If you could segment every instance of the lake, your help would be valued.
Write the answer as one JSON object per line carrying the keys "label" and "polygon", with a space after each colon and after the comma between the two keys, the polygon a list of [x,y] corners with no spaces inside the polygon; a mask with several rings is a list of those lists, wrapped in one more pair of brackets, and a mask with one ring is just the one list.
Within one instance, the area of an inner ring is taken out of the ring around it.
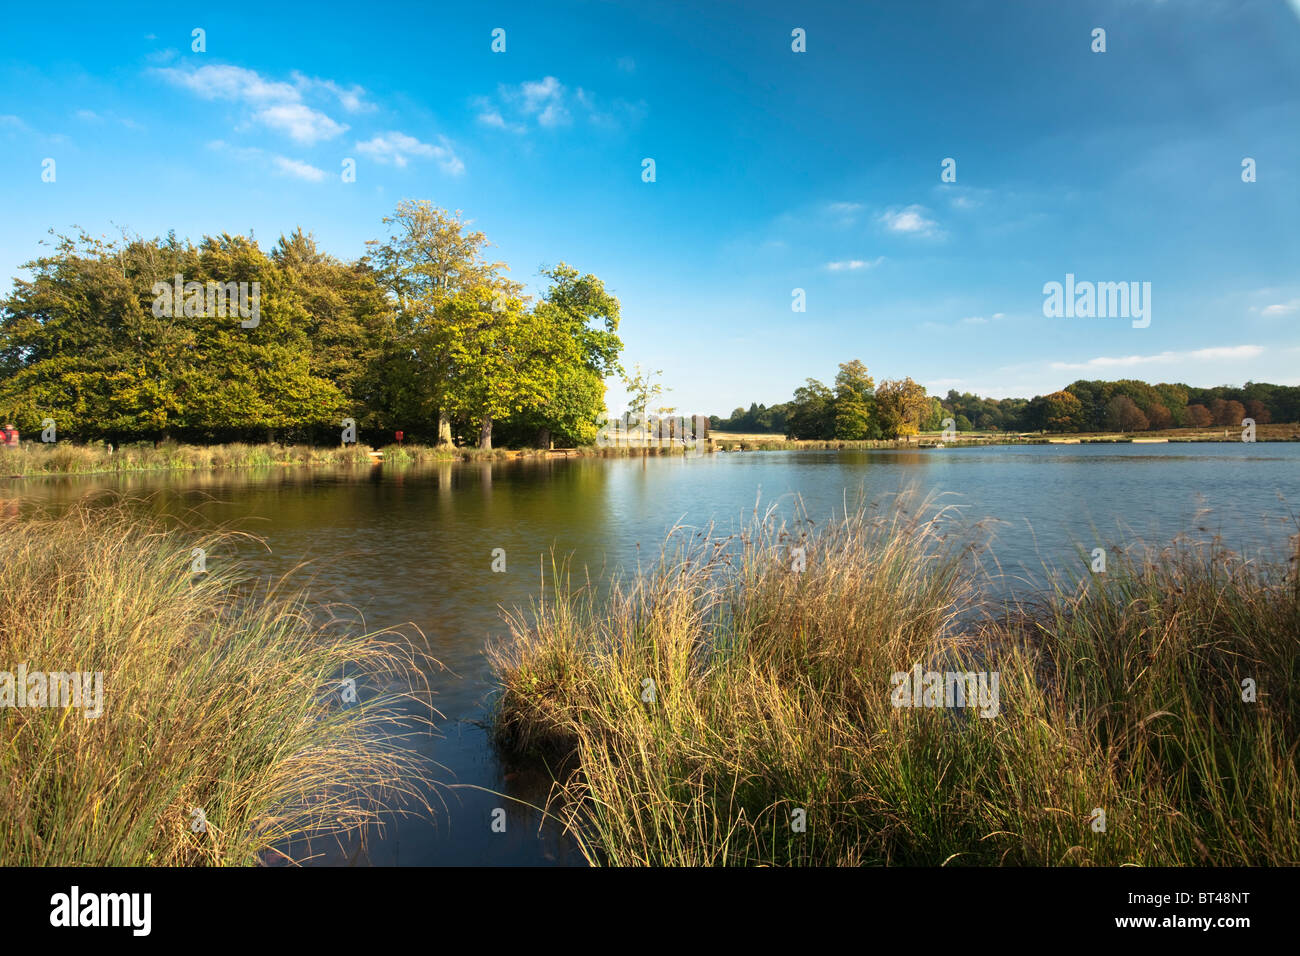
{"label": "lake", "polygon": [[[484,727],[494,683],[482,651],[487,640],[504,636],[499,608],[526,604],[539,590],[541,559],[553,550],[596,576],[655,560],[666,532],[676,523],[735,531],[759,509],[776,502],[780,516],[793,517],[797,495],[810,516],[821,521],[864,492],[872,500],[908,488],[949,495],[969,521],[991,520],[997,533],[992,548],[1009,591],[1042,582],[1047,567],[1069,574],[1088,573],[1078,549],[1142,541],[1162,545],[1183,531],[1202,538],[1219,533],[1229,547],[1274,559],[1285,556],[1300,501],[1300,443],[954,447],[923,451],[810,451],[723,453],[696,458],[562,459],[438,464],[415,469],[289,470],[196,475],[180,473],[0,480],[0,497],[22,510],[59,509],[86,495],[111,490],[142,499],[134,507],[204,527],[227,526],[259,534],[271,551],[248,544],[239,556],[260,574],[280,574],[305,561],[314,596],[358,607],[371,629],[413,623],[425,635],[423,649],[445,666],[428,674],[442,719],[439,737],[421,747],[443,785],[432,798],[440,808],[433,819],[399,818],[361,847],[320,847],[317,861],[407,865],[582,864],[569,841],[536,814],[475,787],[536,801],[545,795],[545,781],[498,765]],[[509,809],[506,833],[491,832],[491,813],[499,805]],[[493,550],[505,549],[505,573],[492,572]]]}

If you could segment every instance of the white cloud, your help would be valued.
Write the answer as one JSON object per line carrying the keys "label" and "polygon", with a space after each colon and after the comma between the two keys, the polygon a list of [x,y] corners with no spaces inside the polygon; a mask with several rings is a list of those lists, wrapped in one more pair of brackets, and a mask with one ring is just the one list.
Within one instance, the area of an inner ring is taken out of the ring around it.
{"label": "white cloud", "polygon": [[644,114],[644,105],[634,105],[618,99],[607,109],[601,107],[593,94],[581,87],[571,90],[555,77],[549,75],[539,80],[526,81],[515,86],[500,85],[496,98],[475,97],[470,102],[478,111],[478,121],[485,125],[517,133],[526,132],[530,123],[547,128],[557,128],[571,125],[576,114],[595,125],[616,128],[621,120],[636,121]]}
{"label": "white cloud", "polygon": [[330,90],[345,103],[361,104],[361,87],[342,90],[330,81],[312,80],[297,74],[298,84],[267,79],[256,71],[236,66],[215,64],[198,67],[174,67],[156,68],[153,72],[173,84],[205,99],[237,102],[253,108],[253,118],[264,125],[281,132],[298,142],[308,145],[340,135],[350,127],[303,103],[302,91],[317,86]]}
{"label": "white cloud", "polygon": [[256,71],[231,65],[206,65],[198,68],[171,67],[158,69],[154,71],[173,84],[189,90],[206,99],[220,99],[260,103],[273,102],[298,102],[300,98],[299,90],[290,83],[267,80]]}
{"label": "white cloud", "polygon": [[275,154],[270,154],[261,148],[234,145],[221,140],[213,140],[206,144],[208,148],[244,162],[255,162],[264,166],[269,163],[273,168],[284,175],[310,182],[322,182],[327,176],[326,172],[303,161]]}
{"label": "white cloud", "polygon": [[927,210],[920,206],[915,204],[902,208],[892,208],[881,214],[879,221],[891,231],[905,234],[926,236],[933,235],[936,231],[937,224],[934,220],[927,218]]}
{"label": "white cloud", "polygon": [[965,317],[960,321],[964,324],[987,324],[989,320],[987,318],[980,316],[971,316],[969,317]]}
{"label": "white cloud", "polygon": [[1278,316],[1287,315],[1300,310],[1300,299],[1293,299],[1287,302],[1274,304],[1265,307],[1260,310],[1262,315],[1271,317]]}
{"label": "white cloud", "polygon": [[253,117],[264,125],[288,135],[294,141],[307,145],[337,137],[348,129],[347,124],[339,124],[326,115],[300,103],[286,103],[267,107],[256,112]]}
{"label": "white cloud", "polygon": [[341,106],[349,113],[373,112],[378,107],[366,100],[366,89],[356,84],[349,87],[344,87],[331,80],[309,77],[295,71],[291,75],[296,85],[303,91],[324,90],[336,98]]}
{"label": "white cloud", "polygon": [[499,110],[495,107],[485,98],[478,98],[472,102],[481,110],[477,117],[477,121],[487,126],[519,134],[526,132],[528,128],[521,123],[507,121]]}
{"label": "white cloud", "polygon": [[444,172],[454,175],[464,173],[464,164],[456,154],[450,142],[443,136],[439,136],[439,145],[428,144],[397,130],[375,136],[368,141],[356,143],[357,150],[382,164],[392,164],[400,168],[406,167],[410,157],[431,158],[437,161]]}
{"label": "white cloud", "polygon": [[1259,358],[1266,350],[1259,345],[1237,345],[1239,346],[1213,347],[1189,351],[1166,351],[1152,355],[1137,355],[1093,358],[1080,363],[1053,362],[1048,366],[1055,370],[1087,370],[1094,369],[1127,368],[1138,366],[1205,361],[1241,361]]}
{"label": "white cloud", "polygon": [[872,268],[885,261],[883,256],[870,261],[862,260],[852,260],[834,261],[826,263],[825,268],[831,271],[854,271]]}
{"label": "white cloud", "polygon": [[320,182],[324,180],[327,174],[322,170],[305,162],[277,155],[273,157],[273,161],[277,168],[288,175],[311,182]]}

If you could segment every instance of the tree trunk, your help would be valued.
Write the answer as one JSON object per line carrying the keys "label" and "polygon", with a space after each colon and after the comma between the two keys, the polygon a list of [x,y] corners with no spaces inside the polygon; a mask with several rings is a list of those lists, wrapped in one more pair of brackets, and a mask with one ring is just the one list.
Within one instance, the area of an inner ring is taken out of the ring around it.
{"label": "tree trunk", "polygon": [[545,449],[549,450],[552,446],[552,433],[550,429],[544,426],[538,428],[535,440],[535,446],[540,449]]}
{"label": "tree trunk", "polygon": [[446,415],[440,409],[438,419],[438,433],[436,445],[439,447],[451,446],[453,442],[450,422]]}
{"label": "tree trunk", "polygon": [[484,416],[480,431],[479,450],[490,450],[492,447],[492,427],[493,421],[491,416]]}

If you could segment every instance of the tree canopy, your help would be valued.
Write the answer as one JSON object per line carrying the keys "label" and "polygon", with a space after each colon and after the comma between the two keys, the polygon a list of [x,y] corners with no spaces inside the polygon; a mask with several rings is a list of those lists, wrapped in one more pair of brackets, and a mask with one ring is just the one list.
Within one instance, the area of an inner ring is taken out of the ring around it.
{"label": "tree canopy", "polygon": [[301,228],[280,237],[268,255],[250,236],[224,234],[189,243],[174,237],[109,241],[85,235],[54,237],[47,253],[24,265],[32,278],[15,280],[11,294],[0,302],[0,416],[26,430],[38,430],[42,419],[54,418],[61,438],[114,440],[338,440],[343,418],[354,418],[362,434],[382,443],[397,429],[416,440],[449,441],[456,431],[490,448],[495,425],[519,440],[580,444],[593,441],[604,404],[604,379],[619,369],[619,303],[599,279],[562,262],[540,272],[551,284],[539,302],[531,302],[503,263],[489,260],[487,239],[464,219],[425,202],[403,201],[384,222],[389,234],[354,262],[324,254]]}

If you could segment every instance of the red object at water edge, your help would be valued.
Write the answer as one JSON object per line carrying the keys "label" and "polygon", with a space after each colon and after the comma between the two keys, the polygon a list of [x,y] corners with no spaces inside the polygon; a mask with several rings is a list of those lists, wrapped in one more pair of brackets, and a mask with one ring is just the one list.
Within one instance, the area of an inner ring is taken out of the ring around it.
{"label": "red object at water edge", "polygon": [[395,431],[396,440],[400,443],[403,439],[404,435],[404,431]]}

